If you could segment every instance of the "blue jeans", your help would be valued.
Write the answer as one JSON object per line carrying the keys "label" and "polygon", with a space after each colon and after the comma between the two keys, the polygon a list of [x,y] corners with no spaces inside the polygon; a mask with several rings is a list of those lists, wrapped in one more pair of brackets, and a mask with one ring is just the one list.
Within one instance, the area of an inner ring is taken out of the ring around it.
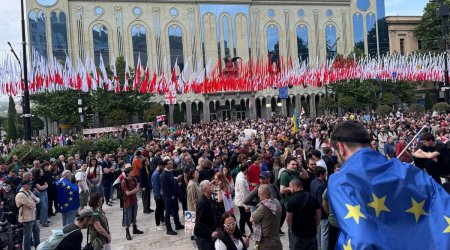
{"label": "blue jeans", "polygon": [[70,211],[63,213],[62,214],[62,219],[63,227],[69,224],[74,223],[76,215],[77,210],[70,210]]}
{"label": "blue jeans", "polygon": [[22,223],[23,225],[23,250],[31,250],[31,237],[33,233],[33,238],[35,249],[40,243],[40,230],[36,220],[31,221]]}
{"label": "blue jeans", "polygon": [[176,198],[164,198],[165,206],[165,214],[164,218],[165,224],[167,231],[173,230],[171,226],[170,219],[171,216],[173,216],[175,225],[177,227],[181,226],[181,225],[178,212],[179,210],[178,203],[178,199]]}
{"label": "blue jeans", "polygon": [[318,227],[317,233],[318,249],[323,249],[327,250],[328,248],[328,220],[326,219],[321,219],[320,223]]}
{"label": "blue jeans", "polygon": [[136,223],[136,219],[137,215],[138,205],[136,204],[134,204],[127,208],[124,208],[124,223],[126,227],[129,227],[131,223],[132,224],[135,225]]}
{"label": "blue jeans", "polygon": [[39,193],[40,203],[39,201],[40,210],[40,214],[39,221],[40,219],[40,224],[48,224],[48,196],[47,191],[43,191]]}

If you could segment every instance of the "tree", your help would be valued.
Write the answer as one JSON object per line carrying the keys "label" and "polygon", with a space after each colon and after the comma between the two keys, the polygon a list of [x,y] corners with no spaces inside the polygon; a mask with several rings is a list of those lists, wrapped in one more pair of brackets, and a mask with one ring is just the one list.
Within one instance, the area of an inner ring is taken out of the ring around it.
{"label": "tree", "polygon": [[429,96],[429,92],[427,92],[425,96],[425,110],[429,111],[430,110],[431,110],[433,106],[433,102],[430,95]]}
{"label": "tree", "polygon": [[379,115],[385,116],[390,113],[392,109],[391,108],[390,106],[386,105],[380,105],[382,106],[378,107],[377,112]]}
{"label": "tree", "polygon": [[12,139],[14,140],[18,138],[16,123],[16,117],[17,113],[15,108],[15,104],[14,100],[12,96],[9,96],[8,116],[7,123],[7,138],[8,140]]}
{"label": "tree", "polygon": [[121,109],[116,109],[111,111],[110,110],[108,117],[109,122],[108,125],[115,126],[121,125],[128,124],[130,120],[130,118],[129,114],[125,111]]}
{"label": "tree", "polygon": [[173,114],[174,124],[180,124],[182,121],[182,117],[179,105],[175,105]]}
{"label": "tree", "polygon": [[154,103],[150,103],[147,108],[144,112],[144,121],[148,122],[150,121],[154,121],[156,118],[156,116],[163,115],[165,114],[165,110],[164,109],[160,104]]}
{"label": "tree", "polygon": [[440,103],[436,103],[433,107],[433,111],[434,110],[440,113],[448,113],[446,112],[450,111],[450,105],[448,103],[444,102],[438,102]]}
{"label": "tree", "polygon": [[385,105],[389,106],[393,106],[391,105],[395,104],[396,100],[396,96],[392,93],[386,93],[381,96],[380,104],[383,106]]}
{"label": "tree", "polygon": [[337,108],[337,104],[334,98],[327,96],[329,97],[322,98],[319,103],[319,107],[320,109],[329,110],[333,110]]}
{"label": "tree", "polygon": [[[442,37],[441,21],[436,15],[439,4],[438,2],[430,2],[425,6],[422,18],[415,30],[415,34],[421,42],[422,47],[422,51],[427,52],[441,52],[443,48],[442,45],[443,44]],[[446,0],[447,3],[450,3],[450,1]]]}
{"label": "tree", "polygon": [[44,122],[38,117],[34,115],[31,118],[31,127],[32,131],[38,131],[44,129]]}
{"label": "tree", "polygon": [[424,113],[425,111],[424,105],[423,107],[422,105],[415,103],[417,104],[412,104],[409,109],[409,112],[415,114],[413,113],[418,114],[419,114],[419,115]]}
{"label": "tree", "polygon": [[357,101],[354,97],[350,96],[342,96],[339,100],[339,105],[341,108],[348,109],[352,109],[357,107],[358,106],[358,102]]}

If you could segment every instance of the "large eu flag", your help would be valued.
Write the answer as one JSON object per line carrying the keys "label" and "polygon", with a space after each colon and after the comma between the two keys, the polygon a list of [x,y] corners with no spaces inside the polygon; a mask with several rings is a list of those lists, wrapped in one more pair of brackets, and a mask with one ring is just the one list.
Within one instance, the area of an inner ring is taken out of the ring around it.
{"label": "large eu flag", "polygon": [[73,210],[75,210],[79,208],[79,201],[78,186],[65,179],[62,179],[57,182],[56,181],[57,195],[57,202],[59,211],[63,213]]}
{"label": "large eu flag", "polygon": [[403,163],[396,159],[388,160],[381,154],[368,148],[364,148],[359,150],[346,161],[338,172],[330,176],[328,188],[328,197],[332,208],[337,218],[341,231],[335,249],[423,249],[450,249],[450,195],[428,175],[417,167]]}

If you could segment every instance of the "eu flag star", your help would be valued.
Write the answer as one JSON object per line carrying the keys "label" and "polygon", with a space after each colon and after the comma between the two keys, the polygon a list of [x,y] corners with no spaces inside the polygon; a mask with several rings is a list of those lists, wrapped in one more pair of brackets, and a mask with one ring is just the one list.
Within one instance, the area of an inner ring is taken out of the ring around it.
{"label": "eu flag star", "polygon": [[412,207],[405,211],[414,214],[416,222],[416,223],[418,222],[421,215],[428,215],[424,209],[423,208],[426,200],[422,200],[424,201],[418,203],[414,198],[410,198],[412,199]]}
{"label": "eu flag star", "polygon": [[67,203],[65,203],[64,206],[67,207],[70,205]]}
{"label": "eu flag star", "polygon": [[357,222],[355,223],[359,224],[360,217],[367,219],[365,215],[360,211],[360,205],[356,205],[354,206],[347,204],[345,204],[348,210],[348,212],[344,219],[353,218]]}
{"label": "eu flag star", "polygon": [[70,190],[70,186],[65,187],[68,189],[66,190]]}
{"label": "eu flag star", "polygon": [[344,244],[343,246],[344,250],[352,250],[351,241],[351,239],[349,239],[346,245]]}
{"label": "eu flag star", "polygon": [[390,210],[386,207],[385,203],[386,197],[386,195],[381,198],[379,198],[373,193],[372,192],[373,202],[369,203],[368,206],[374,208],[376,213],[377,218],[378,217],[381,211],[385,211],[390,212]]}
{"label": "eu flag star", "polygon": [[70,196],[69,201],[72,201],[74,199],[71,197]]}
{"label": "eu flag star", "polygon": [[69,195],[72,195],[73,193],[73,191],[71,191],[70,190]]}
{"label": "eu flag star", "polygon": [[448,225],[448,227],[442,232],[445,233],[450,233],[450,218],[446,216],[444,216],[445,219]]}
{"label": "eu flag star", "polygon": [[60,184],[63,186],[67,185],[63,182]]}

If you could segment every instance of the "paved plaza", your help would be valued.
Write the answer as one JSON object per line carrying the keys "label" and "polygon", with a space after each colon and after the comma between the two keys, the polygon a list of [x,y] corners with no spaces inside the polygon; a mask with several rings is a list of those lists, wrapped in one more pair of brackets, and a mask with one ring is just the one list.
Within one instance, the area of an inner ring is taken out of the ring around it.
{"label": "paved plaza", "polygon": [[[140,230],[144,231],[144,234],[140,235],[131,235],[133,239],[131,241],[127,241],[125,237],[125,230],[122,226],[122,211],[119,207],[119,203],[118,199],[113,200],[116,201],[112,207],[104,205],[104,210],[108,219],[109,225],[112,235],[111,249],[116,250],[151,249],[165,249],[188,250],[196,249],[196,245],[194,241],[190,240],[190,236],[185,236],[184,231],[179,229],[177,236],[168,236],[165,231],[158,231],[155,227],[155,222],[154,213],[148,214],[143,214],[142,207],[142,201],[139,196],[138,201],[139,210],[138,208],[137,224]],[[57,215],[50,218],[50,227],[41,227],[41,242],[48,238],[52,229],[60,228],[62,224],[61,214],[59,212]],[[287,234],[280,237],[283,244],[283,249],[288,249],[287,226],[285,222],[283,230]],[[87,230],[83,230],[83,247],[86,243],[86,236]],[[151,208],[156,209],[153,198]],[[249,249],[253,249],[253,245],[252,243]],[[180,210],[180,219],[182,219]],[[236,207],[235,211],[239,211]],[[181,203],[179,207],[181,208]]]}

